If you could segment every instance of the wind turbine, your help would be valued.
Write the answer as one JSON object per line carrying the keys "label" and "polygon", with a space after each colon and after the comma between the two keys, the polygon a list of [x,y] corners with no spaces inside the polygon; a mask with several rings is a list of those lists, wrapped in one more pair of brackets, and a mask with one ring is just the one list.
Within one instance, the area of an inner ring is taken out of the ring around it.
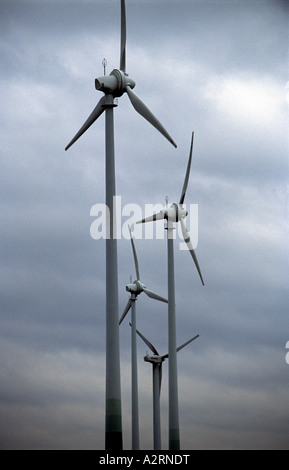
{"label": "wind turbine", "polygon": [[[137,329],[137,333],[154,354],[152,355],[147,354],[144,358],[144,361],[152,364],[153,368],[153,411],[154,433],[154,450],[161,450],[161,429],[160,406],[160,399],[162,379],[162,366],[165,359],[169,358],[169,354],[161,356],[153,345],[149,342],[145,336],[143,336]],[[189,340],[179,347],[177,348],[176,352],[178,352],[195,340],[200,337],[197,335]]]}
{"label": "wind turbine", "polygon": [[147,288],[140,280],[139,264],[135,246],[130,227],[129,228],[132,248],[136,272],[137,280],[126,286],[126,291],[130,293],[131,296],[126,306],[122,316],[119,322],[121,324],[131,308],[131,324],[132,328],[131,337],[131,369],[132,391],[132,450],[139,450],[139,419],[138,396],[138,381],[137,362],[136,321],[136,301],[138,296],[143,292],[149,297],[156,300],[166,303],[169,301],[149,290]]}
{"label": "wind turbine", "polygon": [[143,223],[161,220],[167,220],[168,260],[168,325],[169,347],[169,450],[180,450],[179,420],[178,399],[177,365],[176,342],[175,286],[174,265],[174,251],[173,234],[176,222],[180,222],[184,239],[190,252],[202,283],[204,286],[204,282],[199,264],[184,221],[188,214],[184,207],[184,203],[189,181],[192,159],[194,136],[193,131],[187,169],[183,187],[179,203],[175,203],[170,206],[165,208],[158,213],[136,223]]}
{"label": "wind turbine", "polygon": [[109,230],[106,241],[106,403],[105,446],[106,450],[121,450],[123,445],[122,432],[121,399],[120,360],[118,314],[118,273],[117,240],[113,238],[114,228],[116,224],[116,215],[114,211],[114,199],[116,195],[115,172],[114,122],[114,108],[118,105],[115,99],[126,93],[136,111],[148,121],[176,147],[175,143],[163,126],[133,91],[135,83],[126,72],[126,19],[125,0],[121,0],[121,33],[120,68],[113,70],[109,76],[100,77],[95,80],[95,88],[104,94],[82,127],[68,145],[65,150],[69,149],[105,111],[106,117],[105,135],[106,147],[106,205],[108,209],[109,219],[107,226]]}

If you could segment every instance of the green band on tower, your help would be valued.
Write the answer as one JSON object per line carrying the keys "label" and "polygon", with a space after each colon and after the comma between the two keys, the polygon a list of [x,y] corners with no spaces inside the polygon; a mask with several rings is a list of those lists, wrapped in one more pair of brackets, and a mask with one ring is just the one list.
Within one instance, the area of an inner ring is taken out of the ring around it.
{"label": "green band on tower", "polygon": [[170,429],[169,432],[169,450],[180,450],[180,440],[179,429]]}
{"label": "green band on tower", "polygon": [[115,399],[109,399],[106,404],[106,430],[105,439],[106,441],[105,446],[106,450],[111,450],[109,451],[118,450],[122,450],[123,446],[122,437],[122,428],[121,405],[121,400]]}

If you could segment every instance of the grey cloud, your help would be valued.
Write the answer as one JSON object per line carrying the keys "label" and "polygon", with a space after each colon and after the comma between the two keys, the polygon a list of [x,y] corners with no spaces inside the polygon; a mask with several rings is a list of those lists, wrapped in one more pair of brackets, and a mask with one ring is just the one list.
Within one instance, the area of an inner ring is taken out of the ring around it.
{"label": "grey cloud", "polygon": [[[129,69],[137,82],[137,93],[150,106],[178,143],[177,152],[135,112],[124,96],[115,112],[117,187],[124,204],[134,203],[138,205],[164,203],[167,194],[172,202],[178,200],[183,181],[192,130],[195,130],[194,158],[187,202],[199,204],[199,242],[197,253],[206,283],[202,288],[189,253],[176,249],[177,320],[179,344],[198,333],[201,339],[179,356],[181,431],[184,448],[288,448],[285,431],[288,416],[288,367],[285,361],[287,336],[288,273],[287,242],[288,107],[281,97],[286,84],[288,16],[280,2],[245,2],[244,6],[234,2],[127,2]],[[1,448],[103,448],[105,357],[105,243],[90,238],[91,206],[104,201],[104,123],[102,118],[67,154],[63,150],[100,98],[94,87],[94,78],[102,72],[101,61],[105,55],[111,68],[118,65],[119,10],[115,2],[1,2],[1,84],[3,104],[0,111],[2,148],[0,181],[1,201],[1,381],[0,400]],[[166,240],[136,240],[143,279],[165,296],[166,288]],[[162,351],[167,352],[166,307],[143,297],[138,301],[138,327]],[[139,342],[141,434],[143,447],[151,446],[151,369],[142,360],[146,348]],[[130,331],[127,321],[121,329],[122,374],[125,446],[130,447]],[[120,314],[127,301],[125,286],[134,270],[129,240],[119,241],[119,270]],[[166,447],[167,419],[167,372],[165,368],[162,400],[163,440]]]}

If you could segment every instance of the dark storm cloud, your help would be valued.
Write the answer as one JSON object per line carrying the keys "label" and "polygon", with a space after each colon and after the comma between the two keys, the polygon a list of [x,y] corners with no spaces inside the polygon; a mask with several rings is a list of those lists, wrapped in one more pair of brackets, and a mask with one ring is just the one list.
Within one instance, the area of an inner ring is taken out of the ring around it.
{"label": "dark storm cloud", "polygon": [[[288,366],[285,361],[288,332],[288,251],[287,247],[288,103],[284,100],[288,75],[288,16],[283,2],[161,2],[127,1],[129,70],[137,82],[137,93],[155,113],[179,144],[177,152],[135,112],[124,95],[115,114],[117,185],[123,204],[164,204],[166,194],[172,203],[179,198],[188,156],[191,132],[195,130],[194,160],[187,200],[199,205],[199,241],[197,253],[207,286],[202,287],[189,254],[176,248],[176,269],[178,344],[199,333],[200,339],[179,355],[181,431],[184,448],[288,448],[285,431],[288,418]],[[1,84],[3,104],[0,111],[2,148],[1,157],[1,327],[0,448],[103,448],[105,360],[105,272],[104,243],[90,238],[90,207],[104,201],[104,122],[102,118],[67,154],[63,150],[100,98],[94,87],[94,78],[102,72],[101,60],[106,56],[109,69],[119,65],[119,10],[118,1],[97,2],[13,2],[1,2]],[[166,296],[166,240],[136,240],[142,277],[148,286]],[[144,297],[138,301],[138,327],[163,353],[167,353],[166,307]],[[142,447],[151,447],[151,368],[142,361],[146,347],[139,341],[141,435]],[[121,330],[121,344],[125,447],[130,448],[130,330],[126,321]],[[131,274],[135,276],[130,243],[122,238],[119,243],[119,272],[120,314],[127,301],[125,287]],[[163,442],[166,447],[167,417],[167,367],[162,392]],[[123,215],[122,222],[126,227],[128,217]]]}

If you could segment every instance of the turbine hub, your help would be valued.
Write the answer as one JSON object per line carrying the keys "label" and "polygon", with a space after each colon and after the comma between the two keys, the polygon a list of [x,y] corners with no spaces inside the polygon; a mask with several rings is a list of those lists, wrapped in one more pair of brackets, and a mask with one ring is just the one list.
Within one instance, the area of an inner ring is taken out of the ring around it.
{"label": "turbine hub", "polygon": [[142,283],[139,281],[135,281],[137,287],[137,291],[138,295],[142,293],[144,288],[145,290],[146,288],[146,286]]}
{"label": "turbine hub", "polygon": [[118,69],[114,69],[109,76],[105,76],[95,79],[95,88],[100,91],[104,92],[106,94],[111,94],[115,97],[121,97],[126,90],[127,85],[128,86],[133,89],[136,85],[134,81],[129,76],[129,75]]}
{"label": "turbine hub", "polygon": [[165,217],[166,220],[170,220],[172,222],[179,222],[183,217],[183,219],[187,217],[188,216],[188,212],[182,207],[182,205],[174,203],[174,204],[171,205],[169,209],[167,209],[164,211]]}

